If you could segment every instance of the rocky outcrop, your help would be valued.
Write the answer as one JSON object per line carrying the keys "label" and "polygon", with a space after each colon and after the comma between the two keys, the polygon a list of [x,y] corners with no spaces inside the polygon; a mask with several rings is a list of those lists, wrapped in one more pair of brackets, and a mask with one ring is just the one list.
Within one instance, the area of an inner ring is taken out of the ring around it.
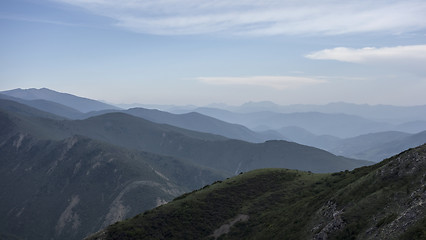
{"label": "rocky outcrop", "polygon": [[244,222],[249,220],[249,216],[245,214],[238,214],[236,217],[228,221],[229,222],[222,225],[217,229],[214,231],[213,235],[210,235],[215,239],[217,239],[223,235],[228,233],[233,225],[234,225],[239,222]]}
{"label": "rocky outcrop", "polygon": [[319,220],[319,224],[314,227],[311,232],[315,233],[313,240],[324,240],[328,239],[328,235],[333,232],[340,230],[346,225],[342,218],[343,209],[337,211],[337,206],[335,202],[329,200],[326,205],[321,208],[316,214]]}
{"label": "rocky outcrop", "polygon": [[[382,166],[351,185],[359,184],[368,187],[363,181],[369,181],[371,185],[381,186],[375,189],[370,191],[368,195],[364,196],[356,202],[347,202],[346,205],[337,206],[336,202],[329,200],[314,216],[312,232],[314,240],[327,240],[329,236],[339,234],[350,222],[345,221],[345,209],[352,208],[360,202],[363,204],[376,204],[381,201],[384,203],[379,208],[370,210],[368,218],[365,222],[364,230],[359,235],[358,239],[398,239],[398,236],[405,232],[417,222],[426,217],[426,155],[425,146],[407,151],[383,162]],[[347,192],[352,191],[350,186],[343,190]],[[353,196],[356,196],[357,192],[352,192]],[[380,198],[389,197],[385,200]],[[388,193],[380,192],[384,191]]]}
{"label": "rocky outcrop", "polygon": [[363,235],[364,239],[397,239],[398,234],[405,232],[418,221],[426,216],[426,157],[425,152],[421,149],[413,149],[397,156],[395,159],[384,166],[377,171],[377,176],[388,180],[391,176],[407,179],[405,189],[406,193],[395,194],[385,208],[389,212],[387,215],[381,214],[374,216],[374,220],[375,225],[368,229]]}

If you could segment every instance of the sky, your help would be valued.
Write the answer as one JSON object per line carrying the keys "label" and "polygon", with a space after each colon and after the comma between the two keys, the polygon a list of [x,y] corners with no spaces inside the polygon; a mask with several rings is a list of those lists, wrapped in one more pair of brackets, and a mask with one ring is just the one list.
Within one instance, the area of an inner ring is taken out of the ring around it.
{"label": "sky", "polygon": [[236,105],[251,101],[272,101],[278,104],[324,104],[341,101],[362,104],[426,105],[426,0],[266,0],[262,1],[246,0],[233,1],[221,0],[0,0],[0,91],[18,88],[47,88],[117,104],[128,103],[185,105],[189,104],[201,106],[213,103]]}

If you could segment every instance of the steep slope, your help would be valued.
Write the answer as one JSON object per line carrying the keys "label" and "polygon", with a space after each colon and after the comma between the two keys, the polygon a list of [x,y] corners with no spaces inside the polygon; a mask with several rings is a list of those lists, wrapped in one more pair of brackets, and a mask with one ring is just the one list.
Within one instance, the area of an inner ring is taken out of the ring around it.
{"label": "steep slope", "polygon": [[16,89],[5,91],[0,92],[2,94],[10,96],[27,100],[32,100],[41,99],[50,101],[58,103],[69,107],[77,110],[84,113],[86,112],[95,111],[106,109],[118,109],[117,107],[94,100],[86,98],[80,97],[66,93],[62,93],[58,92],[45,88],[38,89],[32,88],[30,89]]}
{"label": "steep slope", "polygon": [[203,186],[225,176],[219,172],[199,167],[174,158],[121,148],[80,136],[74,136],[58,141],[40,140],[20,130],[9,117],[3,115],[0,119],[1,130],[0,143],[0,189],[0,239],[80,239],[116,221],[133,216],[142,211],[150,209],[166,202],[183,193]]}
{"label": "steep slope", "polygon": [[131,219],[112,225],[88,239],[92,240],[133,239],[301,239],[426,239],[426,223],[426,144],[415,149],[409,150],[375,165],[354,170],[329,174],[314,174],[283,169],[270,169],[258,170],[240,175],[181,196],[170,203],[139,215]]}

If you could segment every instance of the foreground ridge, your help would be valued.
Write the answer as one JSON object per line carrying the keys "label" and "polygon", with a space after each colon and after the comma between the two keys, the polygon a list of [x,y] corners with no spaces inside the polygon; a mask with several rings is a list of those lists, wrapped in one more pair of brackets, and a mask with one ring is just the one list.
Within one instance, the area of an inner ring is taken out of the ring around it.
{"label": "foreground ridge", "polygon": [[[214,239],[218,238],[223,239],[426,239],[426,144],[399,154],[374,165],[353,170],[328,174],[316,174],[296,170],[278,169],[265,169],[248,172],[221,182],[219,181],[202,189],[178,197],[172,202],[139,215],[131,219],[114,224],[87,239],[93,240],[110,239]],[[226,225],[228,229],[219,233],[219,229]]]}

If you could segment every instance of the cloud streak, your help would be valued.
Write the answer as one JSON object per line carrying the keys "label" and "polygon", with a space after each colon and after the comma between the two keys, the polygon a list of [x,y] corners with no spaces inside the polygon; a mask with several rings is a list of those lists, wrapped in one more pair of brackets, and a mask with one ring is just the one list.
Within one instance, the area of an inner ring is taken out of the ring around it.
{"label": "cloud streak", "polygon": [[1,15],[0,14],[0,19],[3,19],[15,21],[20,21],[37,23],[41,23],[58,25],[67,26],[80,26],[82,25],[75,24],[59,21],[47,20],[43,19],[31,18],[19,16]]}
{"label": "cloud streak", "polygon": [[407,61],[422,62],[426,63],[426,45],[410,45],[406,46],[386,47],[381,48],[367,47],[358,49],[342,47],[339,47],[331,49],[325,49],[320,51],[314,52],[305,56],[310,59],[321,60],[333,60],[345,62],[360,63],[370,63],[393,62],[405,62]]}
{"label": "cloud streak", "polygon": [[206,1],[184,0],[164,0],[148,1],[126,0],[119,1],[111,0],[51,0],[80,7],[92,13],[116,20],[116,26],[136,32],[161,35],[229,34],[251,36],[286,35],[312,34],[331,35],[384,31],[394,33],[426,29],[426,2],[421,0],[378,1],[358,0],[341,1],[337,0],[321,0],[316,1],[300,0],[275,1],[271,0],[260,1],[248,0],[232,1],[226,0]]}
{"label": "cloud streak", "polygon": [[318,84],[328,82],[322,79],[305,77],[285,76],[251,76],[249,77],[200,77],[196,79],[200,81],[208,84],[219,85],[238,85],[259,86],[268,87],[280,90],[305,86],[310,85]]}

